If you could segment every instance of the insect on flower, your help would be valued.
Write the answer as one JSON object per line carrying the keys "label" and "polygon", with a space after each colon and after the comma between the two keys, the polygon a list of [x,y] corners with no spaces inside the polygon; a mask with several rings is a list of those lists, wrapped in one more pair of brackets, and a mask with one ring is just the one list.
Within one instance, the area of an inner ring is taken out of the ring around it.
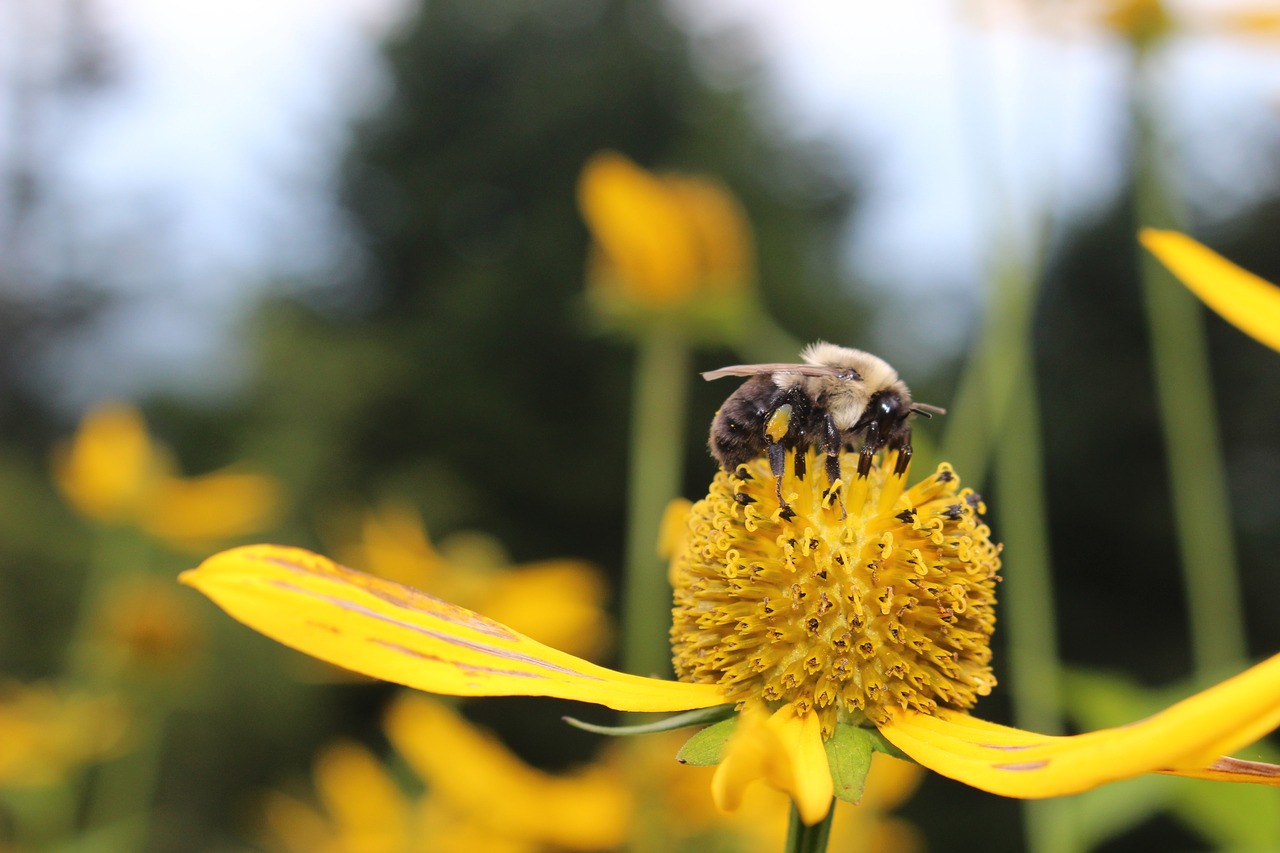
{"label": "insect on flower", "polygon": [[793,451],[795,475],[802,480],[808,449],[822,448],[829,485],[833,487],[840,478],[840,452],[859,452],[858,475],[866,479],[875,454],[884,448],[898,453],[893,473],[904,475],[912,455],[910,415],[919,414],[929,417],[946,411],[933,405],[912,402],[911,392],[888,362],[870,353],[819,341],[806,347],[801,354],[804,364],[779,363],[730,366],[701,374],[707,381],[735,375],[751,377],[726,400],[713,419],[708,447],[726,473],[732,474],[750,460],[767,455],[783,513],[791,511],[781,492],[786,454]]}

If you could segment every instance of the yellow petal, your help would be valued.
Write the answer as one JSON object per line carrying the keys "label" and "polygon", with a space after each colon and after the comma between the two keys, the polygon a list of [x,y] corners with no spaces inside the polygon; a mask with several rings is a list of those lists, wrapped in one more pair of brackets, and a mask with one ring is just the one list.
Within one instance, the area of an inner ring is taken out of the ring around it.
{"label": "yellow petal", "polygon": [[131,514],[150,487],[160,463],[140,412],[132,406],[110,403],[99,406],[86,415],[71,442],[55,451],[53,465],[55,482],[65,498],[77,511],[90,518],[109,521],[119,521]]}
{"label": "yellow petal", "polygon": [[378,511],[367,513],[363,522],[359,561],[354,563],[374,574],[390,580],[423,589],[429,589],[431,584],[444,570],[443,560],[429,539],[420,514],[410,505],[398,502],[387,502]]}
{"label": "yellow petal", "polygon": [[314,776],[317,790],[336,831],[346,843],[348,849],[371,853],[398,853],[408,848],[410,804],[388,772],[368,750],[354,742],[342,742],[329,746],[317,757]]}
{"label": "yellow petal", "polygon": [[200,590],[239,621],[284,644],[347,669],[425,691],[453,695],[524,695],[566,698],[630,711],[672,711],[714,706],[725,702],[721,690],[713,685],[670,682],[614,672],[538,643],[499,623],[413,589],[345,568],[303,549],[258,544],[219,553],[181,576],[182,581]]}
{"label": "yellow petal", "polygon": [[1142,229],[1140,241],[1207,305],[1242,331],[1268,346],[1280,352],[1280,288],[1232,263],[1193,239],[1177,232]]}
{"label": "yellow petal", "polygon": [[1280,724],[1280,658],[1279,654],[1237,676],[1174,705],[1160,713],[1134,724],[1070,737],[1045,736],[985,722],[956,711],[939,711],[933,716],[895,709],[881,731],[885,737],[922,765],[970,785],[1008,797],[1035,798],[1077,793],[1106,783],[1154,771],[1276,785],[1276,777],[1261,768],[1270,765],[1234,764],[1217,756],[1258,740]]}
{"label": "yellow petal", "polygon": [[199,549],[211,543],[261,531],[275,523],[282,502],[281,489],[275,480],[264,475],[228,469],[190,478],[167,476],[159,477],[143,507],[139,509],[138,525],[149,533],[180,547]]}
{"label": "yellow petal", "polygon": [[492,618],[552,647],[583,656],[596,657],[607,647],[610,634],[609,620],[603,608],[606,589],[599,571],[590,563],[568,560],[551,560],[514,567],[507,571],[495,572],[485,593],[477,602],[477,607]]}
{"label": "yellow petal", "polygon": [[626,840],[632,822],[632,798],[621,767],[592,766],[576,773],[553,776],[530,767],[504,747],[495,736],[471,725],[442,703],[420,695],[401,695],[387,712],[386,735],[426,784],[433,797],[448,805],[451,810],[506,836],[534,841],[559,850],[599,850],[615,848]]}
{"label": "yellow petal", "polygon": [[699,266],[695,238],[686,211],[661,180],[617,153],[603,152],[593,157],[584,167],[578,186],[579,206],[591,232],[618,280],[632,298],[651,305],[664,306],[688,299],[698,282]]}
{"label": "yellow petal", "polygon": [[745,213],[734,197],[720,183],[701,177],[672,176],[665,179],[666,188],[678,200],[685,212],[700,256],[700,275],[709,290],[722,293],[740,290],[748,284],[752,275],[751,234]]}
{"label": "yellow petal", "polygon": [[23,686],[5,682],[0,684],[0,789],[42,786],[59,783],[73,770],[117,753],[126,736],[129,722],[122,704],[113,697],[69,693],[48,685]]}
{"label": "yellow petal", "polygon": [[762,709],[747,708],[740,714],[736,730],[726,747],[725,755],[713,778],[712,793],[717,805],[727,812],[738,808],[749,785],[760,779],[791,796],[805,824],[814,825],[825,817],[832,805],[834,788],[821,734],[821,724],[816,714],[797,715],[793,705],[787,704],[770,716]]}

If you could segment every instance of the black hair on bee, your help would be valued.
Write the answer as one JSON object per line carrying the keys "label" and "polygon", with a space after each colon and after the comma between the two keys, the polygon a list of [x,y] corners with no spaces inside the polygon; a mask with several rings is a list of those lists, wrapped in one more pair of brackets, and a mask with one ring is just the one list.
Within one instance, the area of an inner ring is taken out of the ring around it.
{"label": "black hair on bee", "polygon": [[840,453],[858,451],[858,476],[868,476],[874,455],[883,448],[897,452],[894,474],[903,475],[912,456],[910,416],[917,413],[928,417],[946,412],[938,407],[913,402],[909,390],[889,364],[871,353],[818,341],[802,351],[803,364],[762,364],[731,366],[701,374],[707,381],[729,376],[750,376],[725,402],[712,420],[708,449],[725,471],[733,475],[741,465],[762,455],[767,456],[777,487],[779,502],[784,512],[791,512],[780,492],[786,453],[793,450],[795,475],[805,477],[805,458],[809,448],[820,447],[825,454],[825,468],[830,485],[840,479]]}

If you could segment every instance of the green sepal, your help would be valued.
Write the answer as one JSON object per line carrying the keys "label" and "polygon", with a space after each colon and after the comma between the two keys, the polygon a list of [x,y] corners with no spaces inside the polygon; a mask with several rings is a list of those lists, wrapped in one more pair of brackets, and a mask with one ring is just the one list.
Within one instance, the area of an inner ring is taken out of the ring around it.
{"label": "green sepal", "polygon": [[824,742],[836,798],[856,805],[861,800],[866,777],[870,769],[874,749],[870,730],[849,724],[837,724],[833,736]]}
{"label": "green sepal", "polygon": [[861,730],[869,740],[871,747],[874,751],[886,754],[894,758],[914,763],[919,763],[886,739],[877,729],[861,728]]}
{"label": "green sepal", "polygon": [[723,759],[725,744],[733,733],[737,720],[736,715],[703,729],[692,736],[681,748],[677,755],[677,759],[680,763],[695,766],[710,766],[719,764]]}
{"label": "green sepal", "polygon": [[606,726],[585,722],[569,716],[562,717],[563,721],[576,728],[598,734],[613,736],[629,736],[661,732],[724,720],[734,714],[734,706],[729,704],[707,708],[701,708],[664,718],[650,723],[622,726]]}

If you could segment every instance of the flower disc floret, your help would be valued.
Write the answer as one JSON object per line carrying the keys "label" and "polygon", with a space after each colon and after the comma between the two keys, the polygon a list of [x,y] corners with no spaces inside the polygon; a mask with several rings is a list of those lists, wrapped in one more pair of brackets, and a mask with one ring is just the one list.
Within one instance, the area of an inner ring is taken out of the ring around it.
{"label": "flower disc floret", "polygon": [[[718,473],[706,498],[694,505],[689,518],[689,539],[676,560],[672,638],[675,669],[681,680],[717,684],[739,705],[762,701],[771,708],[791,703],[799,714],[818,713],[826,737],[839,721],[885,723],[893,707],[929,713],[940,707],[966,709],[994,686],[990,649],[1000,549],[979,517],[985,510],[980,497],[965,488],[948,464],[911,488],[880,457],[866,479],[857,476],[852,463],[843,468],[843,480],[830,489],[824,476],[797,477],[789,456],[781,490],[791,512],[781,510],[767,463],[764,458],[740,467],[734,475]],[[801,470],[823,471],[813,451]]]}

